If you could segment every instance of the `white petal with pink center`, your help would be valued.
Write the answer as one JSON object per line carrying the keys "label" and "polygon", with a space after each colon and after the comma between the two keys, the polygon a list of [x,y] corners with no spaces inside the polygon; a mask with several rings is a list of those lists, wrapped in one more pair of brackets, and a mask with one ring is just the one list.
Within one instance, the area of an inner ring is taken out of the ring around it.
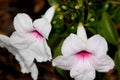
{"label": "white petal with pink center", "polygon": [[34,59],[35,59],[39,62],[43,62],[50,61],[52,58],[51,51],[47,43],[46,39],[48,39],[51,29],[52,28],[51,23],[50,23],[54,15],[55,9],[55,7],[50,7],[46,12],[43,18],[36,19],[33,23],[32,20],[28,15],[24,13],[20,13],[15,16],[14,21],[14,26],[15,30],[10,37],[8,37],[4,35],[0,35],[0,46],[2,47],[6,47],[15,57],[18,61],[21,67],[21,71],[24,73],[28,73],[30,72],[33,79],[36,80],[37,80],[38,74],[38,70],[36,64],[34,63]]}
{"label": "white petal with pink center", "polygon": [[84,27],[80,25],[78,28],[77,32],[77,36],[76,34],[72,34],[72,32],[64,41],[62,47],[62,54],[64,55],[60,56],[56,57],[58,58],[53,59],[53,66],[56,66],[65,70],[70,70],[70,76],[76,80],[94,80],[95,78],[95,70],[99,71],[100,72],[106,72],[113,68],[114,67],[114,63],[112,59],[107,55],[108,46],[106,41],[103,37],[99,35],[95,35],[88,39],[87,38],[87,37]]}

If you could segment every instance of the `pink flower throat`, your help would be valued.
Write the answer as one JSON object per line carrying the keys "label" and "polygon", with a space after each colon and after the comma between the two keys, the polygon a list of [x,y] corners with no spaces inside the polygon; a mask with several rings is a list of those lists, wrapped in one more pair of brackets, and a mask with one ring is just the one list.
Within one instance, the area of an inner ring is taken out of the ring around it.
{"label": "pink flower throat", "polygon": [[92,54],[86,51],[80,51],[82,52],[78,52],[78,53],[74,55],[77,57],[81,59],[81,58],[84,59],[82,58],[87,58]]}
{"label": "pink flower throat", "polygon": [[38,31],[34,30],[33,32],[32,30],[32,34],[37,38],[43,38],[43,37]]}

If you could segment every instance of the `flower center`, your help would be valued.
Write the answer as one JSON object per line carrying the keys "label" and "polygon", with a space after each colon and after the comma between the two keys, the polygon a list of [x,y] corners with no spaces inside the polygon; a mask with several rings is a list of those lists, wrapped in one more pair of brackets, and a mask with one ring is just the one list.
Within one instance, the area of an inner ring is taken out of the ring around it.
{"label": "flower center", "polygon": [[74,55],[77,57],[81,59],[82,57],[82,59],[87,58],[91,56],[91,53],[90,53],[86,51],[80,51],[82,52],[78,52],[78,53]]}
{"label": "flower center", "polygon": [[38,31],[34,30],[33,32],[32,30],[32,34],[37,38],[43,38],[43,37]]}

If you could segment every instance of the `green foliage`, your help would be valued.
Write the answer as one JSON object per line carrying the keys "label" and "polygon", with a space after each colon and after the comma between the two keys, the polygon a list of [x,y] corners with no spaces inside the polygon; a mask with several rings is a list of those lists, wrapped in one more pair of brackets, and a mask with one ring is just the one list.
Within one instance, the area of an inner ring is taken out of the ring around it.
{"label": "green foliage", "polygon": [[63,40],[61,40],[60,44],[55,48],[53,58],[58,57],[56,56],[62,55],[61,51],[61,47],[63,42]]}
{"label": "green foliage", "polygon": [[109,5],[108,1],[106,0],[102,1],[104,0],[95,0],[91,1],[91,6],[90,4],[91,9],[93,9],[97,15],[100,14],[108,9]]}
{"label": "green foliage", "polygon": [[104,13],[103,12],[102,17],[99,22],[98,25],[99,23],[98,28],[98,33],[105,37],[107,41],[114,45],[117,45],[118,43],[118,39],[119,39],[117,31],[114,24],[111,19],[109,15],[106,13]]}
{"label": "green foliage", "polygon": [[114,61],[115,59],[115,67],[117,70],[119,74],[120,77],[120,46],[115,55]]}
{"label": "green foliage", "polygon": [[120,23],[120,7],[119,7],[116,9],[115,10],[113,14],[113,18],[116,23]]}
{"label": "green foliage", "polygon": [[48,1],[51,6],[55,4],[59,4],[63,2],[60,0],[48,0]]}
{"label": "green foliage", "polygon": [[66,80],[70,80],[68,79],[68,75],[67,74],[66,76],[67,72],[61,69],[56,67],[56,71]]}

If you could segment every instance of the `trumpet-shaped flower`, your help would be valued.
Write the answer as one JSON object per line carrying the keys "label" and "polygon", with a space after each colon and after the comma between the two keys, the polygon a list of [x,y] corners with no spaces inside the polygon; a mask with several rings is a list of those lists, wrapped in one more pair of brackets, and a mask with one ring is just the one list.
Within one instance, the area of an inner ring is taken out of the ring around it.
{"label": "trumpet-shaped flower", "polygon": [[50,23],[53,17],[55,10],[55,6],[53,6],[49,8],[44,15],[43,18],[35,19],[33,23],[32,20],[28,15],[24,13],[20,13],[15,16],[14,21],[14,26],[15,30],[11,36],[9,37],[8,37],[4,35],[0,35],[0,46],[2,47],[6,47],[15,57],[18,60],[21,67],[21,71],[24,73],[32,72],[31,73],[31,75],[34,80],[36,80],[38,75],[38,71],[35,63],[33,62],[35,58],[38,62],[44,62],[52,59],[51,52],[51,51],[47,43],[46,39],[48,39],[49,34],[51,30],[51,25]]}
{"label": "trumpet-shaped flower", "polygon": [[94,80],[95,76],[95,70],[99,71],[100,72],[106,72],[113,68],[114,67],[114,63],[112,59],[106,54],[108,49],[107,43],[105,39],[101,36],[97,34],[98,35],[95,35],[88,39],[87,38],[86,32],[83,26],[79,25],[78,29],[77,30],[77,36],[76,34],[72,34],[72,33],[67,37],[63,43],[62,48],[62,55],[57,57],[58,58],[53,59],[53,66],[56,66],[65,70],[70,70],[70,76],[76,80]]}
{"label": "trumpet-shaped flower", "polygon": [[[28,72],[31,72],[32,74],[36,74],[37,73],[38,74],[37,68],[36,65],[33,63],[30,68],[30,67],[24,62],[24,58],[19,53],[19,51],[15,47],[12,46],[10,42],[10,38],[4,35],[0,34],[0,47],[4,47],[8,49],[9,52],[11,52],[15,57],[17,61],[19,62],[21,69],[21,70],[23,73],[28,73]],[[34,71],[32,69],[36,69]],[[35,72],[34,72],[35,71]]]}

